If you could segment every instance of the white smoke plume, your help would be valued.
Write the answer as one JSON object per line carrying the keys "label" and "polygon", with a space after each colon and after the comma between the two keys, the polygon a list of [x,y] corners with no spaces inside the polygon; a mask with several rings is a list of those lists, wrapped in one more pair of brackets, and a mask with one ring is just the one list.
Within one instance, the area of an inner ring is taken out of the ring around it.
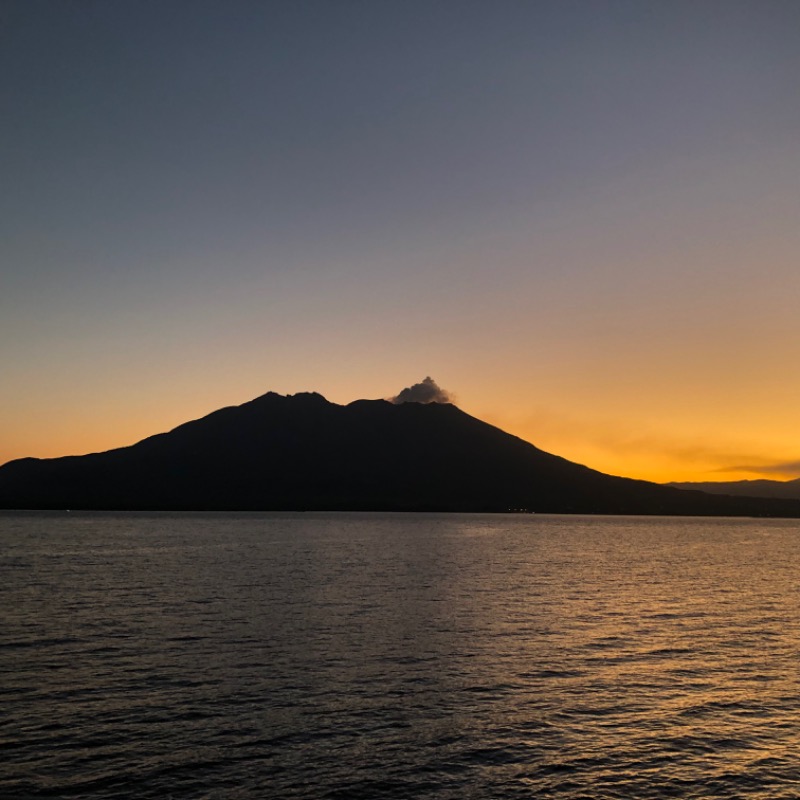
{"label": "white smoke plume", "polygon": [[423,381],[403,389],[399,394],[394,397],[390,398],[390,402],[397,404],[407,402],[430,403],[450,403],[454,402],[454,398],[452,394],[443,389],[430,377],[426,377]]}

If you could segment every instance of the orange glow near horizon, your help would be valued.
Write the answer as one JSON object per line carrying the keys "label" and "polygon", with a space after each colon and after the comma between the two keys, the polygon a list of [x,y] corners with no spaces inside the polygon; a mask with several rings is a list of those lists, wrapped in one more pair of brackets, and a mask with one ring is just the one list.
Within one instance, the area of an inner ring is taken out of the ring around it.
{"label": "orange glow near horizon", "polygon": [[[658,482],[679,481],[720,481],[763,478],[786,480],[798,477],[799,471],[791,466],[795,453],[781,433],[788,421],[777,416],[759,430],[729,436],[726,419],[718,418],[714,426],[685,412],[673,419],[641,413],[635,418],[609,413],[583,413],[578,402],[547,404],[540,391],[538,406],[528,406],[518,398],[516,404],[492,401],[486,392],[478,392],[480,402],[473,402],[469,393],[456,391],[456,404],[466,412],[531,443],[541,449],[605,473]],[[59,416],[46,425],[35,409],[21,410],[15,415],[16,435],[7,436],[0,447],[0,463],[24,456],[45,458],[89,453],[130,445],[148,436],[166,431],[227,405],[237,405],[272,389],[284,394],[318,390],[332,402],[347,403],[361,396],[386,397],[403,387],[396,383],[385,391],[343,396],[345,387],[263,387],[235,396],[232,387],[185,394],[176,390],[170,399],[151,394],[147,403],[145,393],[136,398],[137,413],[131,414],[120,398],[110,393],[102,404],[71,407],[61,402]]]}

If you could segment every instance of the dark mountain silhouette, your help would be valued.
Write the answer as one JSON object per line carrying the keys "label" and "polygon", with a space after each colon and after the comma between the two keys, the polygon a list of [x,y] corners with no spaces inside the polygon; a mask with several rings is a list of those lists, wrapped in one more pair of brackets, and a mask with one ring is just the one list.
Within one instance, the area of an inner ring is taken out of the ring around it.
{"label": "dark mountain silhouette", "polygon": [[525,509],[535,512],[800,516],[800,502],[721,497],[605,475],[542,451],[449,405],[360,400],[345,406],[334,405],[316,393],[280,396],[272,392],[240,406],[225,408],[129,447],[96,454],[50,459],[20,459],[0,467],[0,508],[158,510],[386,510],[501,511]]}
{"label": "dark mountain silhouette", "polygon": [[800,500],[800,479],[785,481],[779,481],[763,479],[726,482],[673,482],[665,485],[678,488],[696,490],[719,495],[726,495],[752,497],[791,499]]}

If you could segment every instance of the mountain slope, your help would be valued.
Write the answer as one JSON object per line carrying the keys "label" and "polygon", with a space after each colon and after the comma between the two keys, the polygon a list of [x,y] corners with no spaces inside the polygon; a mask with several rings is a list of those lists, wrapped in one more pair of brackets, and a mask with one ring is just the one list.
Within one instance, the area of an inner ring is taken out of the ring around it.
{"label": "mountain slope", "polygon": [[168,510],[388,510],[495,511],[526,509],[536,512],[800,516],[800,502],[719,497],[605,475],[550,454],[446,404],[394,403],[362,400],[341,407],[314,393],[284,397],[270,392],[241,406],[226,408],[130,446],[97,454],[50,459],[20,459],[0,467],[0,508]]}
{"label": "mountain slope", "polygon": [[753,497],[793,499],[800,500],[800,479],[781,481],[758,479],[727,482],[674,482],[667,485],[672,487],[706,492],[712,494]]}

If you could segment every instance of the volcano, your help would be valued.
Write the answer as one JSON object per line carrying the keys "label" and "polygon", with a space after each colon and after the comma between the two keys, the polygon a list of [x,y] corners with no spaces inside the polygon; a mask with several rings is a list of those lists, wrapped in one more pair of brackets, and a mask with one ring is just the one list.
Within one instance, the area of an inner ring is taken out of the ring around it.
{"label": "volcano", "polygon": [[800,518],[800,500],[718,496],[603,474],[550,453],[471,416],[451,404],[358,400],[347,405],[333,404],[315,392],[284,396],[271,392],[241,405],[225,408],[129,446],[95,454],[46,459],[23,458],[0,466],[0,509],[263,511],[267,510],[500,512],[517,511],[548,513],[783,516]]}

